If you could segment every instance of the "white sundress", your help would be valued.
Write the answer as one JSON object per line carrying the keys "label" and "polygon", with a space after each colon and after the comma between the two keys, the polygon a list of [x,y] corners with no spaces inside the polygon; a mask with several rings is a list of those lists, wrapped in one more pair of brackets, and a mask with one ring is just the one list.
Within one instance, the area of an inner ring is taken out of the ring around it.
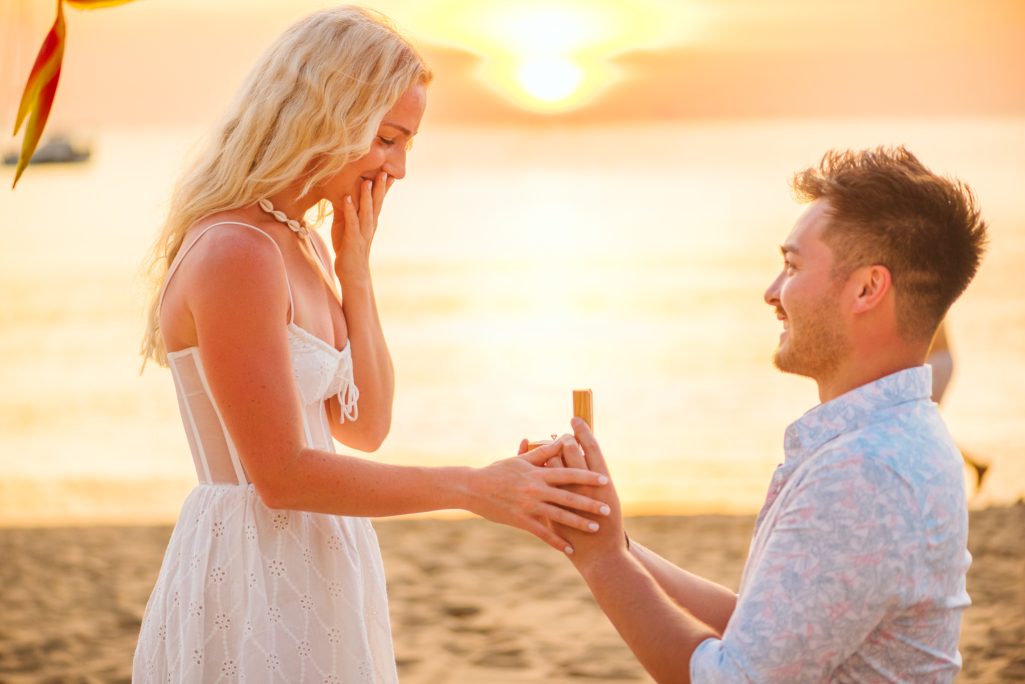
{"label": "white sundress", "polygon": [[[366,683],[397,682],[383,568],[376,535],[368,519],[267,508],[251,484],[208,388],[199,347],[192,347],[167,354],[199,482],[185,500],[145,611],[133,665],[133,682],[285,682]],[[303,404],[303,424],[306,446],[334,452],[325,401],[338,394],[344,419],[355,420],[358,392],[354,384],[350,345],[339,351],[294,323],[291,287],[288,335],[296,385]],[[207,231],[221,225],[237,225],[258,231],[277,246],[268,234],[249,224],[225,222],[206,227],[181,248],[169,270],[164,288],[190,249]]]}

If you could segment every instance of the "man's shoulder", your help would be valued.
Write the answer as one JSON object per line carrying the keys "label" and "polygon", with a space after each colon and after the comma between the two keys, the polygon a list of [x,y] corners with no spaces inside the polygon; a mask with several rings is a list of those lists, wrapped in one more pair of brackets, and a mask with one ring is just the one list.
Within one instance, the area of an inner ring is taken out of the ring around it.
{"label": "man's shoulder", "polygon": [[943,490],[949,492],[963,486],[962,462],[960,452],[934,405],[929,402],[918,402],[904,410],[885,413],[840,435],[822,446],[810,461],[807,475],[815,479],[840,480],[856,479],[878,490],[889,487],[900,487],[916,499],[926,494],[926,490]]}
{"label": "man's shoulder", "polygon": [[857,454],[876,457],[886,463],[890,457],[899,457],[899,462],[906,462],[911,455],[942,457],[956,451],[956,445],[936,407],[932,402],[918,401],[903,405],[897,410],[881,411],[872,415],[870,419],[850,428],[820,447],[815,459],[843,459],[846,455]]}

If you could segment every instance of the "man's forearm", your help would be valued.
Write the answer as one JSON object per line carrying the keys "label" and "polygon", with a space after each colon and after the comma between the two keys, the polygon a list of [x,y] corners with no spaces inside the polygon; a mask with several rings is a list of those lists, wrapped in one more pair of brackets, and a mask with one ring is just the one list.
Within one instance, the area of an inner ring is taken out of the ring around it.
{"label": "man's forearm", "polygon": [[697,646],[707,638],[720,636],[713,629],[676,604],[632,553],[624,549],[606,554],[577,566],[599,605],[644,667],[659,684],[690,683],[690,659]]}
{"label": "man's forearm", "polygon": [[737,596],[734,592],[721,585],[683,570],[657,554],[631,539],[630,550],[632,554],[673,600],[699,620],[711,627],[720,634],[724,632],[736,606]]}

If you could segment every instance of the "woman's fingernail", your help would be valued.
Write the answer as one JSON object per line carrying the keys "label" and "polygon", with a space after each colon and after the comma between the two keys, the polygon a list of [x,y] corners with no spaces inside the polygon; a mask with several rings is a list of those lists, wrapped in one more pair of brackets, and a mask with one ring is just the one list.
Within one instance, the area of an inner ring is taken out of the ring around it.
{"label": "woman's fingernail", "polygon": [[609,481],[608,477],[607,477],[603,475],[599,476],[598,481],[601,485],[605,485],[609,483]]}
{"label": "woman's fingernail", "polygon": [[388,179],[388,174],[386,173],[382,173],[381,182],[386,182]]}
{"label": "woman's fingernail", "polygon": [[567,545],[564,549],[564,552],[568,555],[572,555],[574,551],[572,547]]}
{"label": "woman's fingernail", "polygon": [[611,511],[610,507],[606,505],[602,505],[600,509],[600,513],[603,515],[609,515]]}
{"label": "woman's fingernail", "polygon": [[600,529],[598,523],[594,522],[590,522],[588,525],[588,529],[592,531],[592,532],[596,532]]}
{"label": "woman's fingernail", "polygon": [[351,205],[353,202],[351,195],[347,195],[345,199],[346,203]]}

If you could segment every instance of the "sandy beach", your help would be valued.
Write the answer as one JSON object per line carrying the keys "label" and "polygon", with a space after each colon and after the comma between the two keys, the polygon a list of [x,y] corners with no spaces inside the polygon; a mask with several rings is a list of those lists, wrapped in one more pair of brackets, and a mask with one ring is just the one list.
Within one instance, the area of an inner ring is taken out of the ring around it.
{"label": "sandy beach", "polygon": [[[595,604],[567,561],[528,535],[477,520],[401,520],[376,523],[388,574],[396,652],[401,680],[407,684],[485,684],[649,681]],[[135,527],[13,528],[0,530],[0,682],[128,682],[137,629],[171,529],[167,526]],[[961,645],[965,666],[959,682],[1025,682],[1025,505],[972,511],[970,545],[974,560],[968,579],[974,604],[965,615]],[[750,516],[634,517],[627,522],[631,535],[689,569],[733,587],[737,586],[753,523]]]}

